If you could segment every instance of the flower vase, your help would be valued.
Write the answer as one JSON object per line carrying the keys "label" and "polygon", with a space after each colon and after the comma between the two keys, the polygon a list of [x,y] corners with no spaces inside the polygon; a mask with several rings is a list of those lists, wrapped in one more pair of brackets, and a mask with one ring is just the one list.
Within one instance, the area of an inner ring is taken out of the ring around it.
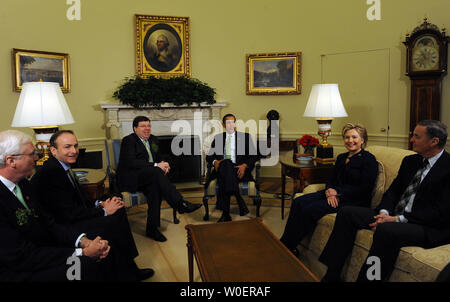
{"label": "flower vase", "polygon": [[313,159],[314,155],[314,147],[312,146],[305,146],[304,149],[304,153],[309,154]]}

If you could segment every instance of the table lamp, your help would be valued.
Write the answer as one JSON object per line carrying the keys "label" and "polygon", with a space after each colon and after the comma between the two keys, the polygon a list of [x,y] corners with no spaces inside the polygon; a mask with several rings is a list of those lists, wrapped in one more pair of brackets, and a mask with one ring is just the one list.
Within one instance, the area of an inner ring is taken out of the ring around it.
{"label": "table lamp", "polygon": [[343,105],[338,88],[338,84],[314,84],[311,91],[305,111],[303,116],[308,117],[312,117],[316,119],[318,123],[318,133],[322,138],[322,142],[317,147],[317,155],[316,160],[318,163],[327,164],[334,162],[333,153],[333,146],[327,142],[327,138],[331,133],[331,124],[333,119],[339,117],[344,117],[348,116]]}
{"label": "table lamp", "polygon": [[44,82],[28,82],[24,83],[19,99],[11,126],[14,127],[29,127],[34,130],[36,139],[36,148],[43,155],[35,165],[42,165],[49,157],[49,140],[52,134],[58,130],[58,125],[73,124],[74,120],[61,90],[59,83],[53,82]]}

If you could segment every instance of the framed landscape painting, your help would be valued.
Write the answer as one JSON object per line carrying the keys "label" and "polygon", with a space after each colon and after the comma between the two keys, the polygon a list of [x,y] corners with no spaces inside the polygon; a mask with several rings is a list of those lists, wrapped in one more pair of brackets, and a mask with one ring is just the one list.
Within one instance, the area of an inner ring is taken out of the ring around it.
{"label": "framed landscape painting", "polygon": [[247,84],[246,94],[250,95],[271,95],[294,94],[301,94],[301,52],[289,52],[287,53],[272,53],[250,54],[246,54],[247,68],[246,76]]}
{"label": "framed landscape painting", "polygon": [[70,92],[70,80],[69,59],[69,55],[65,53],[61,53],[41,51],[18,49],[13,49],[14,79],[15,91],[21,91],[22,89],[23,83],[28,82],[44,81],[45,82],[59,82],[62,92]]}
{"label": "framed landscape painting", "polygon": [[183,17],[155,16],[147,15],[135,15],[136,47],[136,67],[138,75],[142,77],[153,76],[171,77],[182,76],[190,77],[190,59],[189,24],[189,17]]}

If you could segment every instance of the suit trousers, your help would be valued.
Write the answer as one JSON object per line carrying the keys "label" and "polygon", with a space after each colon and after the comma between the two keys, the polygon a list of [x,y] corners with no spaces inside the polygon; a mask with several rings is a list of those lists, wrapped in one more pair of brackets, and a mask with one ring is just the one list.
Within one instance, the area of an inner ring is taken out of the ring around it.
{"label": "suit trousers", "polygon": [[[380,281],[387,280],[393,269],[401,247],[408,246],[416,246],[427,247],[429,243],[425,235],[424,228],[419,225],[407,223],[390,222],[386,222],[378,225],[374,233],[371,247],[368,256],[359,273],[358,282],[368,281],[367,275],[368,269],[372,267],[372,262],[366,263],[369,257],[376,256],[380,261]],[[374,209],[360,207],[346,206],[339,210],[336,218],[334,227],[327,243],[322,253],[319,258],[320,261],[328,266],[328,273],[336,275],[340,273],[347,257],[352,251],[357,231],[361,229],[370,229],[369,225],[375,221],[374,216],[378,214]]]}
{"label": "suit trousers", "polygon": [[153,228],[160,226],[160,207],[163,199],[174,209],[179,209],[183,201],[183,197],[177,190],[175,186],[171,183],[169,179],[159,167],[148,167],[139,172],[138,179],[140,188],[147,198],[148,207],[147,226],[147,231]]}
{"label": "suit trousers", "polygon": [[230,159],[226,159],[221,162],[217,171],[218,194],[217,199],[217,208],[222,210],[225,213],[229,214],[230,208],[230,196],[234,194],[240,207],[241,208],[246,207],[245,203],[240,195],[239,188],[239,182],[244,181],[251,179],[251,174],[250,176],[247,168],[242,179],[238,179],[237,173],[238,169]]}
{"label": "suit trousers", "polygon": [[293,200],[288,218],[283,235],[280,239],[289,249],[294,249],[300,243],[303,238],[314,230],[318,220],[324,216],[324,215],[337,212],[338,208],[334,208],[328,204],[325,194],[325,189],[317,192],[303,195]]}
{"label": "suit trousers", "polygon": [[119,250],[122,257],[132,262],[134,258],[138,256],[138,252],[132,233],[125,208],[123,207],[115,212],[113,215],[97,217],[80,221],[71,226],[82,232],[88,230],[87,233],[88,237],[94,239],[97,235],[108,241],[112,248]]}

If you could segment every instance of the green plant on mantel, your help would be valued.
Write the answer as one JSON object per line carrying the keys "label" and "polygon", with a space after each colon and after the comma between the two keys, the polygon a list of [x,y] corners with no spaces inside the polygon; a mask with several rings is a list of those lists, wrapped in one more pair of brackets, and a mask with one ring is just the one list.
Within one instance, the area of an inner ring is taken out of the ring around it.
{"label": "green plant on mantel", "polygon": [[190,105],[194,103],[203,103],[212,104],[216,103],[215,97],[216,93],[214,89],[199,80],[185,77],[163,78],[152,77],[144,78],[136,76],[132,78],[125,78],[125,82],[114,92],[113,97],[119,100],[123,104],[130,105],[135,108],[139,108],[151,106],[158,107],[165,103],[170,103],[177,106],[186,105]]}

